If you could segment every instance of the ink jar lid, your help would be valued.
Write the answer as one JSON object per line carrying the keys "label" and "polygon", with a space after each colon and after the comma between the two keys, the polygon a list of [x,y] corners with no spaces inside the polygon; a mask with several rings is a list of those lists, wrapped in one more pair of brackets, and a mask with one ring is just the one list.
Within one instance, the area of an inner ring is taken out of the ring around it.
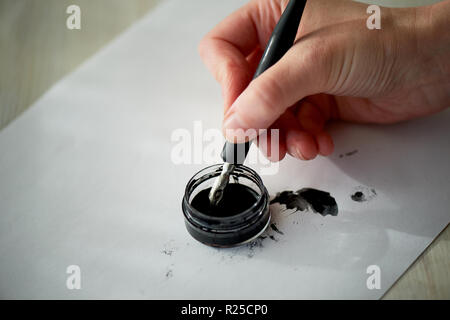
{"label": "ink jar lid", "polygon": [[270,222],[269,195],[259,175],[252,169],[243,165],[237,165],[230,176],[230,181],[224,192],[222,205],[214,208],[209,207],[207,195],[215,180],[221,173],[223,165],[217,164],[206,168],[200,171],[191,178],[186,187],[182,203],[182,208],[185,219],[186,228],[193,238],[207,245],[217,247],[231,247],[244,244],[257,238],[266,229]]}

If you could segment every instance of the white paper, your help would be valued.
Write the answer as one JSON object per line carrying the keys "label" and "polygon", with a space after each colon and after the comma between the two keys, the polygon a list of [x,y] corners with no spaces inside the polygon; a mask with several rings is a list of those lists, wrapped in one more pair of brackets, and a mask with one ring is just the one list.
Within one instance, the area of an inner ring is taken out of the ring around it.
{"label": "white paper", "polygon": [[[410,265],[450,220],[449,112],[396,126],[335,125],[332,132],[336,142],[336,153],[331,157],[304,162],[288,159],[281,162],[278,175],[262,177],[271,195],[281,191],[312,187],[331,192],[339,204],[338,217],[324,217],[310,212],[280,213],[283,208],[276,204],[272,206],[273,217],[284,235],[271,232],[278,241],[264,239],[262,247],[226,249],[216,249],[205,246],[192,239],[185,229],[180,205],[188,178],[207,164],[176,165],[171,162],[171,134],[180,127],[193,131],[195,121],[201,120],[203,128],[220,128],[222,113],[220,89],[201,62],[197,52],[197,45],[204,33],[246,1],[174,0],[165,2],[74,72],[58,83],[27,111],[0,133],[0,298],[102,298],[201,299],[379,298]],[[66,268],[75,264],[81,268],[81,290],[68,290]],[[381,273],[381,289],[368,290],[366,269],[372,265],[380,266]],[[358,187],[373,188],[378,195],[370,201],[358,204],[349,198]],[[354,150],[359,150],[353,156],[338,157]]]}

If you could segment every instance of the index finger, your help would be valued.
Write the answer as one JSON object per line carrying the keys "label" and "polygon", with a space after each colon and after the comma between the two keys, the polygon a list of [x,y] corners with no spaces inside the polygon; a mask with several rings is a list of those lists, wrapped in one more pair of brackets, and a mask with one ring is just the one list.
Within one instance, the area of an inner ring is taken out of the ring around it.
{"label": "index finger", "polygon": [[226,18],[221,22],[203,38],[199,46],[199,52],[204,62],[219,83],[221,84],[225,101],[225,110],[229,107],[250,82],[252,77],[252,71],[247,57],[260,47],[264,47],[269,38],[276,21],[277,11],[281,16],[281,7],[276,10],[274,8],[280,1],[268,1],[252,1],[239,9]]}

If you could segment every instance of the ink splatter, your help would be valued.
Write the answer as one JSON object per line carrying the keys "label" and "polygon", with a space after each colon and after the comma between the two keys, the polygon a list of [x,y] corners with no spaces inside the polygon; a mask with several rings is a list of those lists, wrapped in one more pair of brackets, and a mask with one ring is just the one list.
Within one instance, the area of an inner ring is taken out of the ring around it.
{"label": "ink splatter", "polygon": [[358,202],[366,202],[371,200],[377,196],[377,193],[375,189],[362,186],[358,186],[354,191],[351,196],[350,196],[353,201]]}
{"label": "ink splatter", "polygon": [[[257,248],[264,248],[264,244],[263,243],[267,238],[272,240],[272,241],[276,242],[280,241],[278,239],[274,237],[274,235],[267,234],[266,236],[262,235],[260,236],[256,239],[247,244],[248,252],[247,256],[250,258],[252,258],[254,256],[256,247]],[[283,233],[276,228],[276,225],[275,228],[276,229],[279,231],[275,231],[278,233],[283,235],[285,233]]]}
{"label": "ink splatter", "polygon": [[284,235],[284,233],[277,228],[276,223],[272,223],[270,226],[272,230],[279,234]]}
{"label": "ink splatter", "polygon": [[267,238],[265,237],[261,236],[256,239],[248,243],[247,244],[246,246],[248,250],[247,257],[252,259],[255,254],[255,249],[258,248],[263,248],[263,241]]}
{"label": "ink splatter", "polygon": [[172,249],[163,249],[161,252],[166,255],[171,256],[173,254],[174,250]]}
{"label": "ink splatter", "polygon": [[[175,252],[177,248],[174,246],[173,245],[174,240],[170,240],[164,244],[164,248],[161,251],[161,253],[169,257],[166,258],[170,260],[168,261],[172,261],[173,257],[172,257]],[[165,279],[167,280],[173,277],[173,268],[174,264],[172,263],[167,266],[167,270],[165,274]]]}
{"label": "ink splatter", "polygon": [[353,200],[357,202],[362,202],[366,201],[365,195],[360,191],[355,192],[351,197],[352,199]]}
{"label": "ink splatter", "polygon": [[282,192],[277,194],[274,199],[270,202],[270,204],[277,203],[286,205],[286,209],[294,209],[297,211],[303,211],[307,209],[308,208],[308,204],[305,199],[304,200],[301,196],[300,198],[297,191],[297,193],[292,191],[284,191]]}
{"label": "ink splatter", "polygon": [[294,209],[297,211],[304,211],[309,208],[312,209],[313,212],[318,213],[324,216],[328,215],[337,216],[338,212],[338,207],[336,202],[334,198],[327,192],[310,188],[305,188],[299,190],[295,192],[291,191],[285,191],[278,193],[274,199],[269,204],[277,203],[285,205],[287,209]]}
{"label": "ink splatter", "polygon": [[161,253],[168,256],[172,256],[175,252],[177,248],[173,245],[173,240],[170,240],[164,244],[164,248],[161,251]]}
{"label": "ink splatter", "polygon": [[355,150],[342,154],[339,155],[339,158],[343,158],[344,156],[347,157],[354,155],[359,152],[358,151],[358,150],[355,149]]}

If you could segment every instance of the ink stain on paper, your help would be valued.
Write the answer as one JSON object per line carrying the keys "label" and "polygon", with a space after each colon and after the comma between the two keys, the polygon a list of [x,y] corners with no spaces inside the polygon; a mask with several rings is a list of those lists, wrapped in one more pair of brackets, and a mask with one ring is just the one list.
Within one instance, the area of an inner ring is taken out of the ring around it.
{"label": "ink stain on paper", "polygon": [[172,256],[175,252],[177,248],[177,247],[173,245],[174,240],[169,240],[169,241],[165,243],[163,249],[162,248],[161,253],[168,256]]}
{"label": "ink stain on paper", "polygon": [[278,242],[278,238],[277,240],[273,235],[270,235],[269,238],[274,241],[277,242]]}
{"label": "ink stain on paper", "polygon": [[265,239],[265,237],[258,237],[258,238],[248,243],[247,244],[246,246],[248,251],[247,253],[247,257],[252,259],[255,254],[255,250],[259,248],[263,249],[262,248],[264,247],[263,242]]}
{"label": "ink stain on paper", "polygon": [[358,202],[366,202],[371,200],[377,196],[377,193],[375,189],[363,186],[357,186],[351,196],[350,196],[353,201]]}
{"label": "ink stain on paper", "polygon": [[[247,254],[246,254],[248,258],[253,258],[258,248],[260,250],[264,248],[264,243],[266,239],[269,239],[275,242],[276,242],[280,241],[273,236],[275,235],[268,234],[266,230],[266,234],[262,235],[246,244],[245,249],[247,250]],[[282,233],[279,231],[280,234],[284,234]]]}
{"label": "ink stain on paper", "polygon": [[165,275],[166,279],[169,279],[173,277],[173,270],[171,269],[169,269],[166,273]]}
{"label": "ink stain on paper", "polygon": [[356,148],[355,150],[345,153],[339,155],[339,158],[347,157],[355,155],[355,154],[359,152],[358,151]]}
{"label": "ink stain on paper", "polygon": [[276,223],[272,223],[270,226],[272,230],[279,234],[284,235],[284,233],[277,228]]}
{"label": "ink stain on paper", "polygon": [[[165,243],[163,249],[162,248],[161,252],[163,255],[167,256],[168,261],[173,261],[173,256],[176,251],[179,248],[176,246],[174,246],[174,240],[171,239]],[[174,265],[175,264],[171,263],[167,266],[165,274],[165,279],[167,280],[173,277],[173,269]]]}
{"label": "ink stain on paper", "polygon": [[352,196],[351,194],[351,199],[354,201],[358,202],[362,202],[366,201],[366,197],[365,197],[364,193],[360,192],[362,191],[359,191],[355,192]]}
{"label": "ink stain on paper", "polygon": [[173,249],[168,249],[166,248],[161,251],[161,252],[166,255],[171,256],[173,256],[171,255],[175,252],[174,251]]}
{"label": "ink stain on paper", "polygon": [[278,203],[286,206],[286,209],[293,209],[297,211],[304,211],[309,208],[314,212],[322,215],[323,216],[329,215],[333,216],[337,216],[338,212],[338,208],[337,204],[335,200],[330,193],[323,191],[315,189],[309,188],[304,188],[295,192],[291,191],[284,191],[277,194],[270,204]]}

